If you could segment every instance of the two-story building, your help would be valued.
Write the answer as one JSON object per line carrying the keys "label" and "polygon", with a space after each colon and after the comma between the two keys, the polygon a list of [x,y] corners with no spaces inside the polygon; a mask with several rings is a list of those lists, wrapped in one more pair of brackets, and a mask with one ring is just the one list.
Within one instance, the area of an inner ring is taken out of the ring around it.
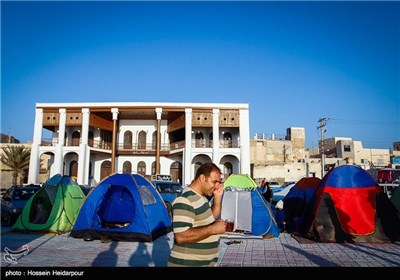
{"label": "two-story building", "polygon": [[[50,176],[58,173],[76,177],[79,184],[87,185],[91,179],[98,182],[112,173],[138,173],[148,177],[157,174],[167,174],[184,185],[190,184],[199,165],[206,162],[214,162],[222,169],[224,179],[232,173],[250,173],[249,104],[234,104],[182,103],[112,102],[110,103],[36,103],[36,110],[28,180],[29,183],[39,183],[40,160],[45,156],[50,156]],[[52,135],[46,139],[45,134]]]}

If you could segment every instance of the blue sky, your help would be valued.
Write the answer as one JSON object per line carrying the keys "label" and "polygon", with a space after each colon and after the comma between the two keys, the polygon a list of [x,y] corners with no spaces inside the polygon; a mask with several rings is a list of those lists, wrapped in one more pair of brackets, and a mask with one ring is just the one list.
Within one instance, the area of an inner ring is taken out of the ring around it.
{"label": "blue sky", "polygon": [[240,2],[167,2],[106,1],[96,2],[13,2],[1,1],[1,132],[12,135],[22,142],[30,141],[33,137],[35,103],[82,102],[166,102],[248,103],[250,110],[250,138],[256,133],[285,134],[288,127],[305,127],[307,147],[316,146],[319,139],[318,120],[322,117],[328,118],[325,137],[349,137],[362,142],[365,148],[392,148],[392,142],[400,141],[400,2],[345,1],[329,2],[274,2],[270,1]]}

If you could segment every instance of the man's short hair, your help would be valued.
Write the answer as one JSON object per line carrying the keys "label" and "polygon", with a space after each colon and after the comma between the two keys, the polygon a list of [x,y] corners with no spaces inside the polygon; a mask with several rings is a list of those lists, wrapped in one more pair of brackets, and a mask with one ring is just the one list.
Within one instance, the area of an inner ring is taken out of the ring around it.
{"label": "man's short hair", "polygon": [[196,173],[195,180],[199,178],[201,176],[199,175],[204,175],[207,177],[209,177],[212,171],[213,172],[219,172],[217,173],[221,174],[221,171],[219,167],[213,163],[203,163],[198,169]]}

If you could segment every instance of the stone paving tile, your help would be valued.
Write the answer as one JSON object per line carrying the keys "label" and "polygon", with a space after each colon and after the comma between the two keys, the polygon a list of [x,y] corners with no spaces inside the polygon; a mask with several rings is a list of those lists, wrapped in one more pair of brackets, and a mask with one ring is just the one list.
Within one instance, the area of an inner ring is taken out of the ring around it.
{"label": "stone paving tile", "polygon": [[[47,235],[7,233],[2,232],[1,241],[1,267],[16,267],[20,266],[33,267],[40,267],[44,265],[52,267],[166,267],[169,253],[173,243],[173,237],[172,233],[162,237],[153,242],[146,243],[136,242],[118,242],[102,243],[98,240],[87,242],[80,239],[71,238],[67,235]],[[225,267],[356,267],[400,267],[400,242],[375,244],[370,243],[354,244],[315,243],[304,244],[300,243],[288,234],[284,233],[277,238],[267,239],[234,239],[243,242],[238,244],[225,244],[232,239],[221,238],[220,255],[218,266]],[[18,249],[23,245],[28,245],[30,250],[29,254],[18,257],[17,264],[11,264],[4,261],[5,248]]]}

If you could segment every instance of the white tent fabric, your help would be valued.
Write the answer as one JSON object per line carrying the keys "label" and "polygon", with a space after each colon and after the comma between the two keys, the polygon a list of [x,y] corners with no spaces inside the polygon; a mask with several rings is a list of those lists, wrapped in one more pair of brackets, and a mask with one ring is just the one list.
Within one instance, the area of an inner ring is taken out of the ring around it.
{"label": "white tent fabric", "polygon": [[238,230],[246,232],[252,232],[252,207],[251,192],[247,191],[242,191],[238,192],[234,191],[225,191],[222,202],[221,220],[234,221],[234,226],[233,231]]}

